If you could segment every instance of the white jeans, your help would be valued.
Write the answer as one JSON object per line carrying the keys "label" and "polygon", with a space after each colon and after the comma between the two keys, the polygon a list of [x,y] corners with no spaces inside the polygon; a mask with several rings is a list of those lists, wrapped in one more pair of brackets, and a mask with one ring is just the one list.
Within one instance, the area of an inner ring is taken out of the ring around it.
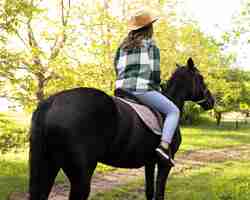
{"label": "white jeans", "polygon": [[178,124],[180,115],[180,111],[178,107],[170,100],[165,96],[159,92],[155,91],[150,91],[148,92],[139,94],[137,93],[133,93],[141,102],[147,105],[152,108],[157,110],[160,112],[164,113],[166,116],[166,118],[164,122],[163,129],[162,141],[166,142],[170,144],[174,135],[176,128]]}

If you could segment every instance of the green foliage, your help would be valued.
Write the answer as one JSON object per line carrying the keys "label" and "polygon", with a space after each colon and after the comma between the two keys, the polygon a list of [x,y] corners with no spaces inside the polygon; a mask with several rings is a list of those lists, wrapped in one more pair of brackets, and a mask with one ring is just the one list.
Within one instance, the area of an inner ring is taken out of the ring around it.
{"label": "green foliage", "polygon": [[248,84],[248,73],[246,72],[235,69],[224,69],[224,70],[220,72],[215,76],[213,78],[220,76],[221,80],[214,85],[213,88],[214,90],[217,103],[215,110],[218,112],[239,111],[241,110],[239,106],[243,104],[248,105],[250,101],[249,92],[250,92]]}
{"label": "green foliage", "polygon": [[193,123],[197,124],[198,120],[199,122],[200,115],[202,112],[202,108],[200,108],[200,106],[192,102],[187,102],[185,105],[183,115],[182,113],[181,122],[184,124],[195,124]]}
{"label": "green foliage", "polygon": [[0,114],[0,154],[2,153],[6,153],[6,152],[15,150],[17,151],[26,147],[28,139],[27,141],[27,138],[28,134],[26,133],[28,132],[27,127],[16,122],[15,120],[8,118],[9,117],[3,114]]}
{"label": "green foliage", "polygon": [[[118,46],[127,34],[126,20],[133,10],[143,4],[151,7],[159,12],[163,18],[155,23],[155,37],[161,50],[161,59],[162,79],[167,80],[175,68],[176,62],[184,65],[188,57],[192,57],[217,99],[217,110],[239,110],[239,104],[249,102],[246,92],[249,86],[242,81],[238,84],[238,80],[249,80],[250,76],[243,73],[234,72],[228,67],[236,60],[233,55],[224,55],[221,50],[222,44],[201,32],[199,26],[194,23],[175,24],[175,0],[164,1],[134,0],[130,2],[122,1],[117,13],[112,11],[112,0],[106,0],[102,2],[97,0],[93,1],[84,1],[68,6],[66,1],[58,1],[56,8],[51,1],[50,7],[43,6],[39,0],[30,1],[12,0],[6,0],[0,14],[0,24],[1,28],[0,39],[0,91],[8,98],[23,106],[27,111],[32,111],[38,101],[56,92],[71,88],[83,86],[99,88],[112,95],[115,77],[113,67],[113,57]],[[163,8],[170,3],[169,12],[164,14]],[[230,34],[225,34],[223,42],[230,41]],[[56,17],[49,17],[51,9],[57,13]],[[14,48],[13,43],[17,43],[19,48]]]}

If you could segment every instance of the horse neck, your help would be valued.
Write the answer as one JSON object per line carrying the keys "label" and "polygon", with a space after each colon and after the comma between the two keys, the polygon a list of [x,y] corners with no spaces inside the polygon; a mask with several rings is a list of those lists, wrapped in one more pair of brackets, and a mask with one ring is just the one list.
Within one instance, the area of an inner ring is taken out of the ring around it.
{"label": "horse neck", "polygon": [[170,96],[170,98],[177,106],[180,110],[182,112],[184,106],[185,100],[186,92],[183,87],[178,87],[178,85],[176,85],[172,84],[174,85],[169,85],[166,90],[166,93],[169,98]]}

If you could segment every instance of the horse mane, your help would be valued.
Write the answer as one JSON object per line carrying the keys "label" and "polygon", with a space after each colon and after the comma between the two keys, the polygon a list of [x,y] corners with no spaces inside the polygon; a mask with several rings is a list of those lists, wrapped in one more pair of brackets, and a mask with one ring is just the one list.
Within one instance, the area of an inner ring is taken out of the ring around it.
{"label": "horse mane", "polygon": [[173,84],[175,80],[177,80],[178,77],[180,73],[184,73],[182,72],[187,68],[183,66],[181,67],[177,67],[174,72],[173,72],[168,80],[163,81],[162,85],[161,86],[164,92],[165,91],[171,86],[169,85],[172,85]]}
{"label": "horse mane", "polygon": [[168,80],[164,80],[162,84],[161,85],[162,91],[165,91],[166,92],[175,82],[179,77],[182,77],[180,76],[187,73],[191,73],[190,72],[194,74],[199,73],[201,72],[195,67],[194,67],[191,69],[190,69],[186,66],[181,66],[177,64],[177,67],[174,72],[173,72]]}

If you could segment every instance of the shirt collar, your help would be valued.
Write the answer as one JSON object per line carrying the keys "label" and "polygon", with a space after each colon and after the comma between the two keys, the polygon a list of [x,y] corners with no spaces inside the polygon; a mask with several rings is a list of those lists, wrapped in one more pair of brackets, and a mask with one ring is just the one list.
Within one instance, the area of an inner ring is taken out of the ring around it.
{"label": "shirt collar", "polygon": [[143,39],[142,42],[145,46],[150,46],[155,45],[155,43],[154,39],[150,38],[148,39]]}

